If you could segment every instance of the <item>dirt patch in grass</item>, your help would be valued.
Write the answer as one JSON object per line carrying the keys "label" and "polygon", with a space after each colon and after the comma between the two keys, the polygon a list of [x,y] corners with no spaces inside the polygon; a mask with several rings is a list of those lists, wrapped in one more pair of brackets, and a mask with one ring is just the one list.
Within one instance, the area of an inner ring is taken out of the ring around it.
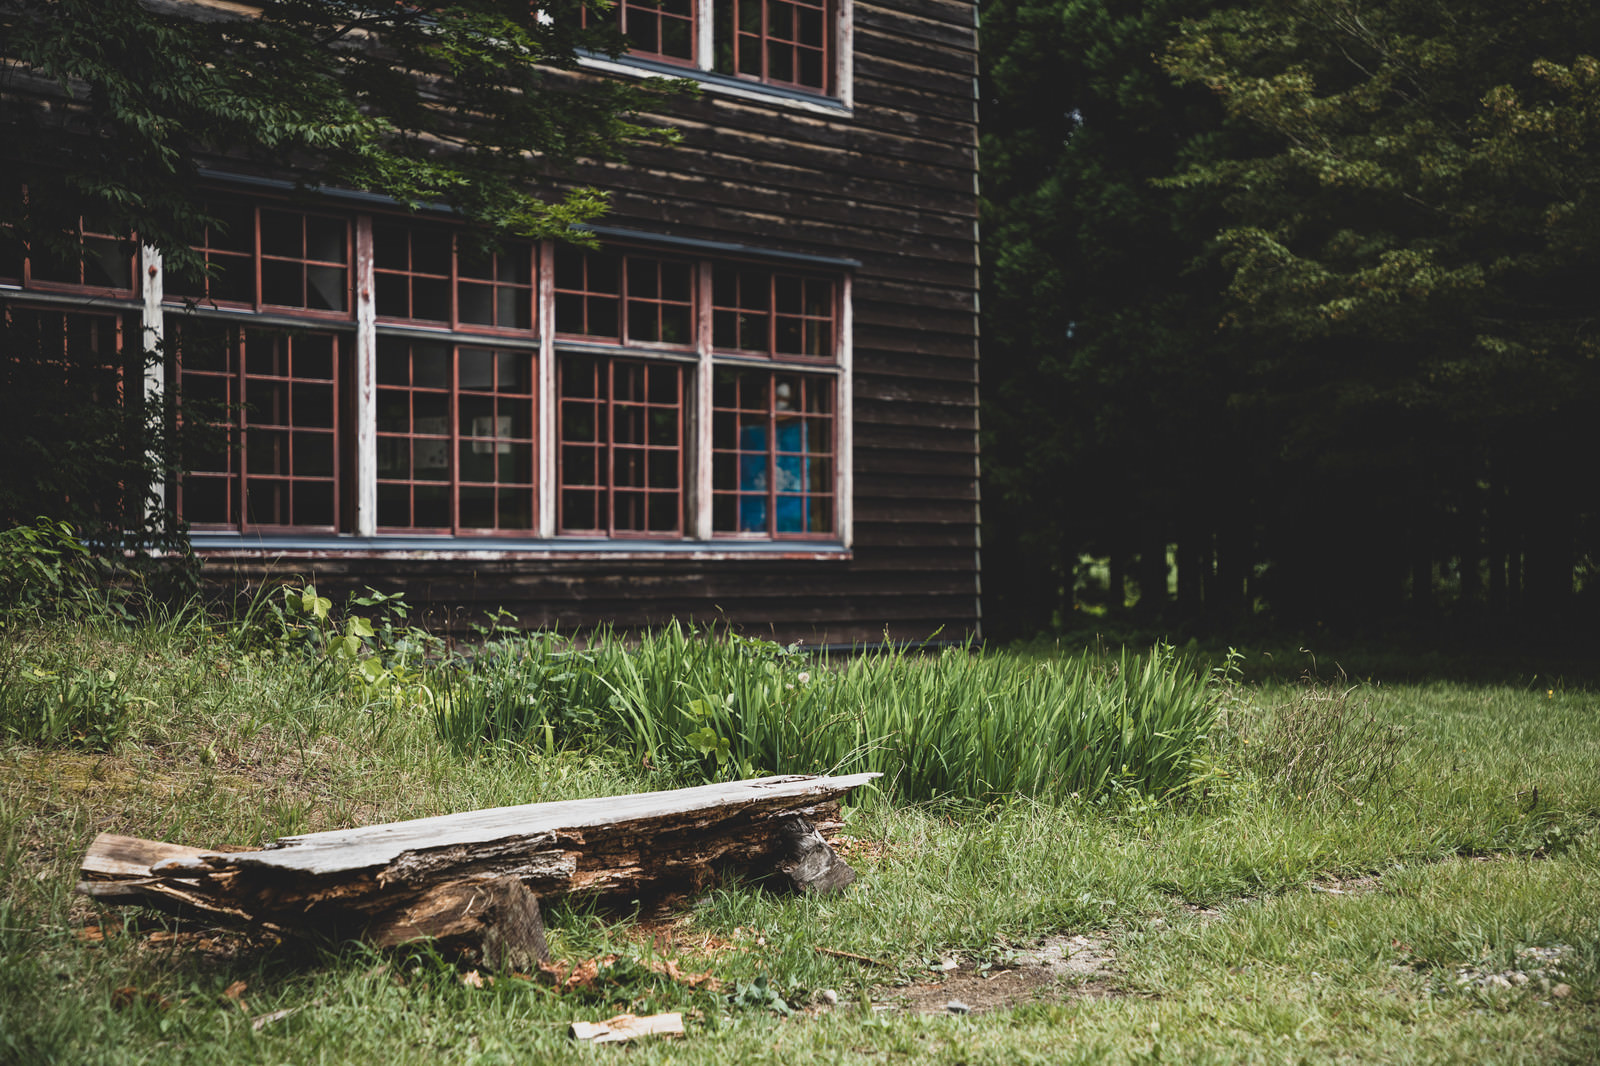
{"label": "dirt patch in grass", "polygon": [[1115,982],[1114,955],[1109,937],[1059,935],[1048,937],[1011,957],[1004,965],[981,965],[965,959],[948,959],[944,965],[955,964],[940,980],[881,990],[873,999],[877,1010],[926,1014],[978,1014],[1017,1006],[1030,1001],[1077,998],[1107,998],[1125,994]]}

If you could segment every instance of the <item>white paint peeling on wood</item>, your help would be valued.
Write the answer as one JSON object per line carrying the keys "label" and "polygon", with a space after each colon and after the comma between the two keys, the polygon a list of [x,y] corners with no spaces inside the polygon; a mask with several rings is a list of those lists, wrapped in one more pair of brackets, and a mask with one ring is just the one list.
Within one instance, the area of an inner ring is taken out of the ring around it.
{"label": "white paint peeling on wood", "polygon": [[819,800],[865,784],[881,775],[873,772],[833,777],[795,776],[768,777],[668,791],[504,807],[345,830],[338,830],[281,838],[265,850],[253,852],[213,852],[170,858],[149,866],[154,875],[186,875],[249,867],[279,869],[311,875],[339,874],[388,866],[409,852],[548,836],[552,841],[560,833],[651,818],[692,815],[700,811],[724,816],[730,808],[757,807],[816,796]]}
{"label": "white paint peeling on wood", "polygon": [[[147,245],[142,248],[141,290],[143,299],[142,318],[142,350],[145,354],[142,388],[146,410],[160,410],[163,406],[165,387],[165,360],[161,356],[165,337],[163,308],[164,282],[162,255],[158,249]],[[167,487],[164,479],[159,478],[151,483],[151,495],[147,504],[147,517],[157,523],[167,508]],[[152,452],[150,458],[153,466],[157,464],[158,457]]]}
{"label": "white paint peeling on wood", "polygon": [[373,536],[377,528],[376,431],[377,427],[376,362],[375,276],[371,216],[363,213],[356,220],[356,329],[354,350],[355,410],[355,532],[361,536]]}

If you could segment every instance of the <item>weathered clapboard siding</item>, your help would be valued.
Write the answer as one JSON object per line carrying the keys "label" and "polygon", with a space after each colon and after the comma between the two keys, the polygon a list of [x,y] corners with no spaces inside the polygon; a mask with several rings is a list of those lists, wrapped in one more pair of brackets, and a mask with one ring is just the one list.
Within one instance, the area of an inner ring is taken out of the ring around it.
{"label": "weathered clapboard siding", "polygon": [[849,258],[861,264],[853,272],[853,542],[849,551],[820,559],[806,542],[775,543],[773,553],[707,558],[685,552],[602,554],[547,551],[487,559],[493,540],[474,553],[321,553],[275,559],[217,555],[207,565],[212,581],[245,589],[289,573],[312,573],[326,592],[374,586],[407,589],[441,627],[459,629],[492,608],[505,607],[527,625],[648,627],[676,618],[738,626],[751,633],[822,644],[965,639],[978,631],[976,52],[975,7],[959,0],[874,0],[854,4],[853,111],[829,114],[711,92],[665,105],[658,119],[682,130],[681,144],[638,149],[626,164],[590,162],[563,176],[564,180],[607,188],[613,206],[605,225],[677,238],[727,242],[775,251]]}

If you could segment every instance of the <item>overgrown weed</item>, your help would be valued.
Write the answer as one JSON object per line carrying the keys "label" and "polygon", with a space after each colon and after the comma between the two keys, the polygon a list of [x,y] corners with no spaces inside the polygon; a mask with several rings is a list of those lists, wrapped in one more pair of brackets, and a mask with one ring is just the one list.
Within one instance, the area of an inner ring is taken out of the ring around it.
{"label": "overgrown weed", "polygon": [[1322,811],[1382,800],[1405,788],[1400,757],[1408,739],[1404,728],[1382,718],[1366,686],[1351,682],[1343,674],[1327,682],[1308,672],[1286,697],[1264,707],[1251,702],[1230,704],[1218,731],[1228,738],[1234,761],[1268,790],[1287,799]]}

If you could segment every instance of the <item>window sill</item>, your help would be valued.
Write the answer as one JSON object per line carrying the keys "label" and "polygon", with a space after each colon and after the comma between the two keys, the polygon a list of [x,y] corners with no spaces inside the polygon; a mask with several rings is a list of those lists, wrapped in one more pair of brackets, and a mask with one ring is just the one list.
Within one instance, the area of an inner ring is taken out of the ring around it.
{"label": "window sill", "polygon": [[203,560],[378,558],[400,560],[520,561],[648,560],[685,559],[696,561],[766,560],[849,561],[854,553],[837,541],[637,540],[567,537],[552,539],[530,538],[473,538],[399,534],[368,537],[320,535],[258,535],[196,532],[189,537],[192,549]]}
{"label": "window sill", "polygon": [[734,77],[695,67],[631,56],[613,59],[593,53],[580,53],[579,62],[582,67],[616,75],[639,78],[656,77],[684,79],[697,83],[704,92],[773,104],[780,107],[837,117],[850,117],[854,108],[838,98]]}

